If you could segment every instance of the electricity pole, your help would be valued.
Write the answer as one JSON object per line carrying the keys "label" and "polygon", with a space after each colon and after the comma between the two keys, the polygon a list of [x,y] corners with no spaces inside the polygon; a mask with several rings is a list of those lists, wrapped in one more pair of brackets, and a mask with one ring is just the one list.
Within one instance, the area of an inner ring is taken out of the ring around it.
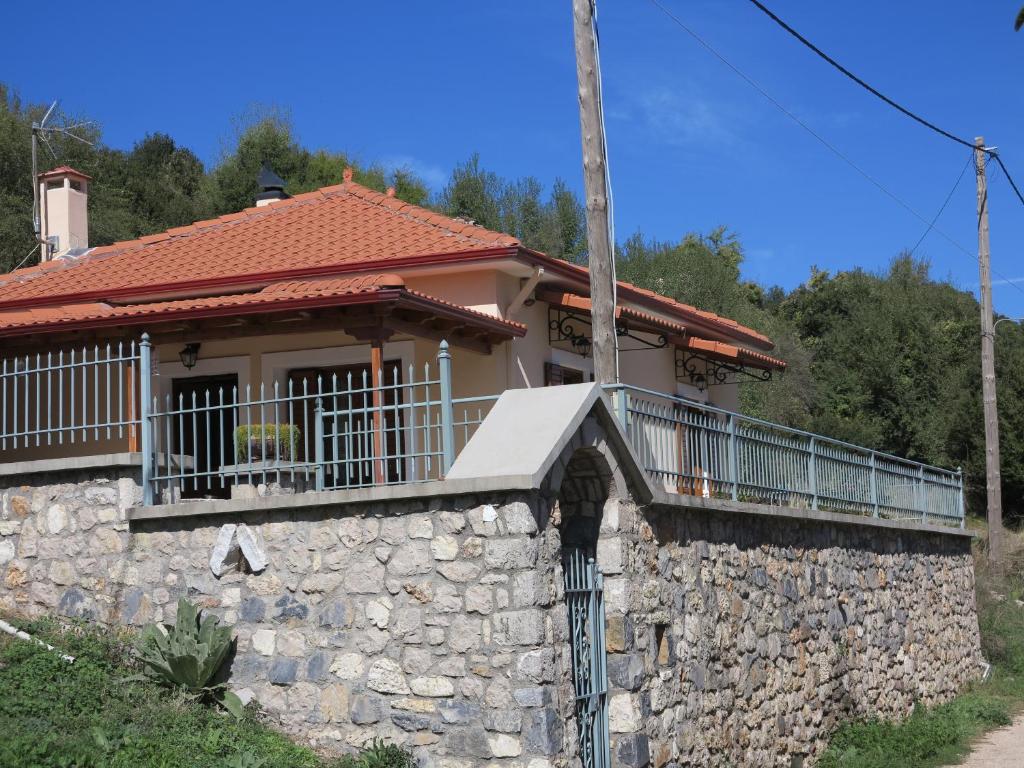
{"label": "electricity pole", "polygon": [[586,208],[587,239],[590,277],[593,354],[596,381],[600,384],[618,383],[617,341],[615,330],[613,259],[609,213],[609,197],[606,148],[601,99],[601,89],[594,18],[596,0],[573,0],[574,32],[583,156]]}
{"label": "electricity pole", "polygon": [[997,563],[1001,560],[1003,538],[999,444],[999,432],[994,354],[994,334],[989,242],[989,234],[985,144],[982,137],[976,137],[975,142],[975,161],[977,182],[978,243],[980,276],[982,388],[985,430],[987,509],[990,562]]}

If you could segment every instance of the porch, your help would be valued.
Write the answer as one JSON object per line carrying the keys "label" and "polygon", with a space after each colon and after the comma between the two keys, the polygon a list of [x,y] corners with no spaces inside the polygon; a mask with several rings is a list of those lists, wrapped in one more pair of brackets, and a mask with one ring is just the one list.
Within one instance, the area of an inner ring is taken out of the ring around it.
{"label": "porch", "polygon": [[[140,451],[145,504],[182,503],[198,498],[234,498],[418,483],[443,479],[500,394],[480,382],[478,361],[459,368],[448,341],[440,341],[432,361],[384,361],[379,346],[371,345],[371,358],[349,366],[323,368],[314,351],[296,354],[286,374],[245,382],[212,376],[180,386],[166,380],[175,363],[156,364],[151,339],[144,333],[140,341],[5,359],[0,370],[0,464],[37,456],[56,457]],[[651,485],[673,494],[960,527],[964,526],[962,473],[907,460],[661,392],[620,384],[605,393]]]}

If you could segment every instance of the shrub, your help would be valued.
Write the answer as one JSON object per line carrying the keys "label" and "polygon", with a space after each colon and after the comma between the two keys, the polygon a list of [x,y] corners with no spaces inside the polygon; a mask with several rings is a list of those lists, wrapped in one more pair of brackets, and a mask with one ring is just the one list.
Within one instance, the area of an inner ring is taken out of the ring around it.
{"label": "shrub", "polygon": [[236,461],[243,462],[277,458],[289,462],[296,454],[300,433],[298,426],[291,424],[254,424],[239,426],[234,430]]}
{"label": "shrub", "polygon": [[155,684],[150,678],[137,676],[141,664],[132,650],[132,637],[128,633],[79,623],[62,626],[47,620],[31,622],[14,621],[22,628],[76,658],[71,665],[50,649],[0,633],[0,766],[6,768],[122,768],[156,767],[175,768],[409,768],[414,765],[410,753],[379,741],[357,756],[323,758],[265,725],[253,711],[240,720],[228,717],[177,689]]}
{"label": "shrub", "polygon": [[152,624],[144,628],[136,645],[140,660],[151,675],[164,684],[182,689],[191,695],[201,698],[212,697],[239,719],[243,716],[243,706],[239,698],[222,684],[211,684],[231,650],[233,643],[230,627],[219,625],[219,619],[210,613],[201,618],[197,607],[182,597],[178,603],[175,626]]}

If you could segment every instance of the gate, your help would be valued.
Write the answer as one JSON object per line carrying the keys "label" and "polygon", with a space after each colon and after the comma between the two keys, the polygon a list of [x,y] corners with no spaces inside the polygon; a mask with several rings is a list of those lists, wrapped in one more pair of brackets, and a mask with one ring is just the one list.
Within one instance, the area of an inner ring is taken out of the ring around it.
{"label": "gate", "polygon": [[607,703],[608,685],[605,640],[605,618],[603,598],[603,578],[593,557],[587,557],[583,549],[567,547],[563,554],[565,596],[568,608],[576,718],[579,731],[579,754],[582,768],[611,768]]}

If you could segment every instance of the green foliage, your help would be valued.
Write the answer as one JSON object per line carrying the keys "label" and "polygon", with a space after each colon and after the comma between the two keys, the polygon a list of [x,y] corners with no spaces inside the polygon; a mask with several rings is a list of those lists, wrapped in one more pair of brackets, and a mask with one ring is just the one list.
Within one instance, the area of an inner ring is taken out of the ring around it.
{"label": "green foliage", "polygon": [[527,177],[509,181],[481,168],[478,155],[473,155],[469,160],[454,169],[449,182],[439,195],[436,206],[447,215],[474,221],[478,225],[515,236],[526,246],[554,257],[576,262],[583,260],[586,247],[585,211],[575,195],[562,180],[556,180],[546,201],[542,199],[543,189],[538,179]]}
{"label": "green foliage", "polygon": [[237,718],[242,718],[242,705],[239,698],[222,684],[212,684],[233,646],[230,627],[219,625],[219,619],[210,613],[201,618],[198,607],[182,597],[178,602],[175,626],[152,624],[144,628],[136,646],[141,661],[148,672],[164,684],[181,689],[196,697],[213,697]]}
{"label": "green foliage", "polygon": [[300,430],[297,425],[287,424],[255,424],[236,427],[234,438],[236,459],[241,462],[253,460],[277,458],[284,460],[289,460],[296,455],[296,450],[300,437]]}
{"label": "green foliage", "polygon": [[79,624],[65,629],[50,620],[16,624],[77,659],[71,665],[41,646],[0,634],[0,764],[6,768],[199,768],[411,768],[412,755],[396,747],[375,742],[372,748],[356,756],[322,758],[261,723],[254,710],[247,710],[243,719],[229,718],[184,693],[138,677],[139,663],[131,651],[131,636],[104,628]]}

